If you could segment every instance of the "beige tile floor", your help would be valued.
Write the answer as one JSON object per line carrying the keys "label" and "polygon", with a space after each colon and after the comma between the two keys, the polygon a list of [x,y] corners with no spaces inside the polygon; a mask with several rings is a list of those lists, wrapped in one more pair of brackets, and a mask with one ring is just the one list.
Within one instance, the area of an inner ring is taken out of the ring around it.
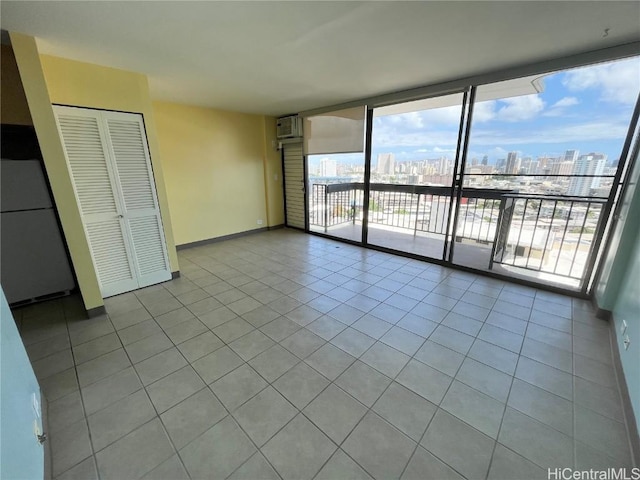
{"label": "beige tile floor", "polygon": [[[562,256],[562,261],[556,265],[554,258],[546,254],[545,271],[538,271],[533,268],[535,260],[531,260],[532,270],[508,264],[512,259],[508,256],[505,264],[496,263],[490,264],[493,243],[481,244],[465,238],[464,242],[455,242],[454,247],[453,263],[457,265],[483,271],[491,272],[522,280],[541,283],[569,290],[580,291],[580,282],[578,278],[565,276],[572,270],[572,275],[580,275],[586,259],[586,250],[574,259],[572,251],[566,249]],[[413,231],[408,229],[369,224],[368,245],[377,246],[430,258],[441,260],[443,255],[444,239],[443,235],[420,233],[414,236]],[[347,223],[330,227],[326,233],[323,227],[311,226],[312,231],[332,236],[336,238],[360,242],[362,238],[362,225],[358,223],[354,224]],[[517,265],[527,261],[526,257],[517,257]],[[555,266],[560,274],[556,275],[548,272]]]}
{"label": "beige tile floor", "polygon": [[615,379],[607,325],[595,318],[587,302],[287,230],[280,230],[180,251],[181,279],[107,299],[107,315],[84,321],[79,299],[73,297],[18,309],[14,313],[35,371],[49,400],[49,426],[55,478],[148,479],[214,478],[253,479],[439,478],[547,479],[547,467],[600,468],[632,464],[619,394]]}

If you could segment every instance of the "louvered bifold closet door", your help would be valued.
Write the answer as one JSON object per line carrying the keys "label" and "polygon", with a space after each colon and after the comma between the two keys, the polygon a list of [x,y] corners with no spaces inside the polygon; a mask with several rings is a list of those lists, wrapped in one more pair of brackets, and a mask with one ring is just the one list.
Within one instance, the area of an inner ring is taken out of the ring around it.
{"label": "louvered bifold closet door", "polygon": [[286,211],[286,222],[287,226],[303,229],[305,229],[305,188],[303,147],[302,143],[284,144],[284,171]]}
{"label": "louvered bifold closet door", "polygon": [[103,297],[107,297],[137,288],[138,283],[133,269],[132,254],[128,239],[123,229],[124,218],[120,215],[122,210],[116,191],[114,173],[108,160],[108,156],[100,112],[84,109],[68,107],[55,107],[55,113],[73,183],[92,257]]}
{"label": "louvered bifold closet door", "polygon": [[171,273],[157,198],[144,125],[141,115],[115,112],[102,112],[106,127],[107,139],[117,173],[116,180],[121,193],[125,225],[129,229],[133,253],[133,259],[140,288],[171,279]]}

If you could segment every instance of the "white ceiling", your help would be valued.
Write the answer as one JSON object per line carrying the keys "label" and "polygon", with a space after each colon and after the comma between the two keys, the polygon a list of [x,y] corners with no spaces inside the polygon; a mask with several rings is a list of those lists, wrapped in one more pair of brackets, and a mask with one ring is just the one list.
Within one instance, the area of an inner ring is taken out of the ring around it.
{"label": "white ceiling", "polygon": [[263,1],[141,2],[47,1],[41,2],[1,0],[1,29],[33,35],[44,53],[148,74],[153,98],[238,111],[277,115],[321,107],[361,98],[431,84],[640,40],[640,1],[477,1],[415,2],[393,1],[367,2]]}

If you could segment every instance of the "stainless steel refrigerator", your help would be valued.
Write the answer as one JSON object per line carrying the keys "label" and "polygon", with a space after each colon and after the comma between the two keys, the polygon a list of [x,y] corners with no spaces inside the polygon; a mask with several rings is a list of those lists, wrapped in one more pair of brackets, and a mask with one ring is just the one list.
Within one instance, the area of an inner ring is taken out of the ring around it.
{"label": "stainless steel refrigerator", "polygon": [[41,160],[16,160],[2,159],[0,175],[0,208],[1,214],[0,237],[0,266],[2,287],[10,304],[42,299],[67,293],[74,288],[75,284],[62,236],[46,181]]}

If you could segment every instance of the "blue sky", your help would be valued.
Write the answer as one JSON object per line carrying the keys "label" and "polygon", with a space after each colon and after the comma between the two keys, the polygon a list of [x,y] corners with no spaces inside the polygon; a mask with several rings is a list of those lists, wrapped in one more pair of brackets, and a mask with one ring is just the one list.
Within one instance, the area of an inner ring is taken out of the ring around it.
{"label": "blue sky", "polygon": [[[578,149],[582,154],[593,151],[606,153],[611,161],[618,158],[628,129],[630,119],[640,88],[640,57],[561,72],[543,76],[544,89],[542,93],[476,103],[475,107],[468,158],[488,156],[491,163],[506,156],[508,151],[518,151],[522,157],[559,156],[569,149]],[[393,152],[399,161],[433,159],[443,156],[453,158],[456,144],[460,107],[455,106],[374,118],[373,155],[372,162],[375,166],[377,153]],[[362,160],[362,155],[341,155],[343,162]]]}

